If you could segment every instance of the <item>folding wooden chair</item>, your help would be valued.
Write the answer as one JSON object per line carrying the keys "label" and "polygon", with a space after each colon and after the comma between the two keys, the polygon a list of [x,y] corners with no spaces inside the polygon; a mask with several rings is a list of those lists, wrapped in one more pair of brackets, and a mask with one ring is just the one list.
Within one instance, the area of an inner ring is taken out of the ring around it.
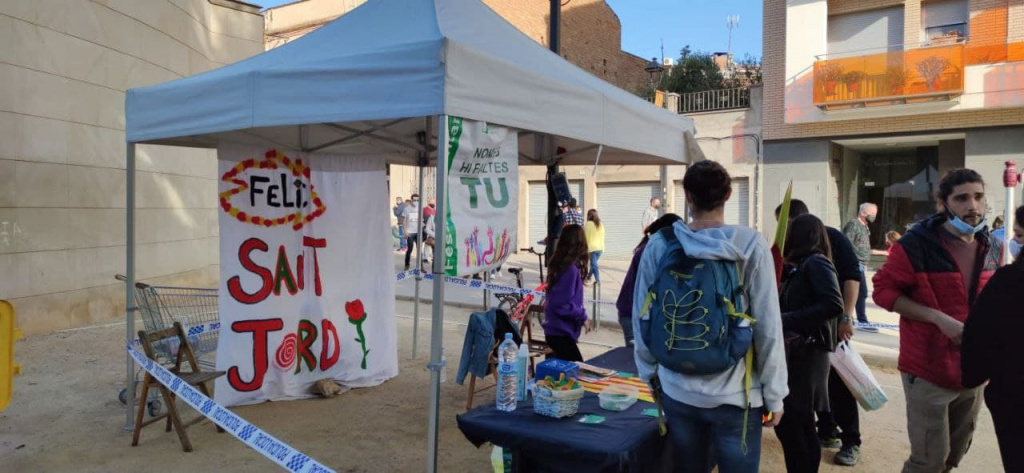
{"label": "folding wooden chair", "polygon": [[[534,304],[529,307],[521,322],[519,329],[523,338],[523,342],[528,344],[530,355],[529,359],[531,372],[535,372],[535,358],[543,356],[546,357],[554,354],[554,350],[550,347],[544,338],[534,338],[533,331],[534,319],[536,319],[537,326],[541,324],[540,320],[544,313],[544,306],[540,304]],[[543,333],[542,327],[540,332]]]}
{"label": "folding wooden chair", "polygon": [[[137,446],[142,428],[167,417],[165,431],[170,432],[173,425],[184,451],[189,452],[193,450],[185,429],[205,418],[201,416],[183,424],[179,416],[175,401],[175,396],[168,387],[162,384],[154,377],[146,371],[138,407],[132,442],[132,446]],[[174,322],[172,327],[151,332],[139,331],[138,336],[146,356],[155,361],[159,361],[153,344],[177,337],[178,349],[174,366],[169,370],[188,384],[195,387],[208,397],[212,397],[206,383],[224,375],[224,371],[202,372],[198,364],[192,348],[180,323]],[[143,420],[146,410],[146,401],[150,387],[159,388],[168,411],[145,422]],[[191,371],[182,372],[182,361],[188,361]],[[218,432],[225,432],[221,427],[217,426]]]}
{"label": "folding wooden chair", "polygon": [[497,359],[496,354],[497,348],[500,342],[496,341],[491,347],[488,357],[488,371],[494,380],[494,384],[489,384],[479,389],[476,389],[477,376],[473,373],[469,373],[470,379],[468,389],[466,409],[467,411],[472,409],[474,396],[479,393],[497,386],[498,381],[497,374]]}
{"label": "folding wooden chair", "polygon": [[[494,384],[489,384],[481,388],[477,389],[476,384],[478,377],[471,372],[469,374],[470,379],[468,388],[466,409],[468,410],[472,408],[474,396],[479,393],[497,386],[497,366],[498,362],[497,353],[497,348],[504,340],[504,334],[507,332],[513,332],[518,329],[505,311],[501,309],[496,309],[494,325],[495,325],[493,342],[488,353],[488,374],[494,379]],[[521,343],[520,332],[513,335],[513,340]],[[532,368],[528,374],[532,375]]]}

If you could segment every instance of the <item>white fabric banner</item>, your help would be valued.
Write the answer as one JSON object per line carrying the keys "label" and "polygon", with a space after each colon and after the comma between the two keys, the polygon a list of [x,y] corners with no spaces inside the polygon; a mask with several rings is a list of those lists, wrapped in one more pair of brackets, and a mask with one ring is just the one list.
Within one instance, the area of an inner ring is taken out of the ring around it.
{"label": "white fabric banner", "polygon": [[518,138],[516,132],[506,128],[457,117],[448,117],[448,159],[445,274],[452,276],[464,276],[492,269],[501,265],[516,247],[518,208]]}
{"label": "white fabric banner", "polygon": [[216,367],[228,373],[216,381],[215,399],[219,404],[234,405],[311,397],[308,389],[318,379],[329,378],[350,387],[374,386],[397,375],[397,339],[394,312],[394,282],[385,163],[379,159],[328,155],[300,155],[292,152],[228,143],[219,147],[220,193],[220,261],[219,314],[221,322]]}

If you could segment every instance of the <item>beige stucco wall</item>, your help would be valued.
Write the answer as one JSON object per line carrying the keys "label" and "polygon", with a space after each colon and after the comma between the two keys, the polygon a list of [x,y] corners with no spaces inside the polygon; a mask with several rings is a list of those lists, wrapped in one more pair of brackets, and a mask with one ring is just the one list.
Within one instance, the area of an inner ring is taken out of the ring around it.
{"label": "beige stucco wall", "polygon": [[759,85],[751,88],[749,109],[695,114],[686,115],[694,120],[697,132],[696,137],[706,158],[721,162],[733,178],[747,178],[750,186],[749,220],[748,225],[759,230],[763,227],[759,210],[763,204],[763,147],[762,143],[763,119],[763,87]]}
{"label": "beige stucco wall", "polygon": [[[0,122],[0,220],[0,299],[11,300],[18,315],[17,324],[29,335],[123,318],[124,290],[113,275],[124,272],[125,193],[124,90],[193,75],[262,51],[262,19],[257,10],[230,1],[218,0],[223,6],[204,0],[59,1],[7,0],[0,2]],[[138,149],[138,269],[140,278],[169,284],[207,285],[216,284],[218,258],[216,200],[216,155],[212,151],[143,146]]]}

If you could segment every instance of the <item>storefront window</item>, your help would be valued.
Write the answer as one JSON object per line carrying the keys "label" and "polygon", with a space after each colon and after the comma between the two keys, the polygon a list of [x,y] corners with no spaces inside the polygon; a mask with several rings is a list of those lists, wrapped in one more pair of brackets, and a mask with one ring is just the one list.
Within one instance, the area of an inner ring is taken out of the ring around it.
{"label": "storefront window", "polygon": [[926,218],[935,212],[934,191],[939,180],[937,147],[921,147],[896,153],[867,155],[862,158],[860,166],[860,190],[858,203],[869,202],[878,205],[878,214],[876,220],[870,225],[872,248],[885,249],[885,235],[892,230],[902,235],[915,223]]}

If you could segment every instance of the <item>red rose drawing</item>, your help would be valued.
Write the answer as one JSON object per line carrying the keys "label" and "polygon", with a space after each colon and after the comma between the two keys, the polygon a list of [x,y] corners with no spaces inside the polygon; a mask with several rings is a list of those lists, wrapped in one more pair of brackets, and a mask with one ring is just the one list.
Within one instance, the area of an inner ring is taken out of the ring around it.
{"label": "red rose drawing", "polygon": [[356,326],[358,337],[354,340],[360,343],[363,352],[363,356],[361,364],[361,368],[365,370],[367,357],[369,351],[366,347],[366,340],[361,326],[367,317],[363,304],[359,298],[345,303],[345,310],[349,318],[349,322]]}
{"label": "red rose drawing", "polygon": [[356,300],[345,303],[345,309],[350,321],[356,322],[360,321],[366,317],[365,309],[361,300],[357,299]]}

